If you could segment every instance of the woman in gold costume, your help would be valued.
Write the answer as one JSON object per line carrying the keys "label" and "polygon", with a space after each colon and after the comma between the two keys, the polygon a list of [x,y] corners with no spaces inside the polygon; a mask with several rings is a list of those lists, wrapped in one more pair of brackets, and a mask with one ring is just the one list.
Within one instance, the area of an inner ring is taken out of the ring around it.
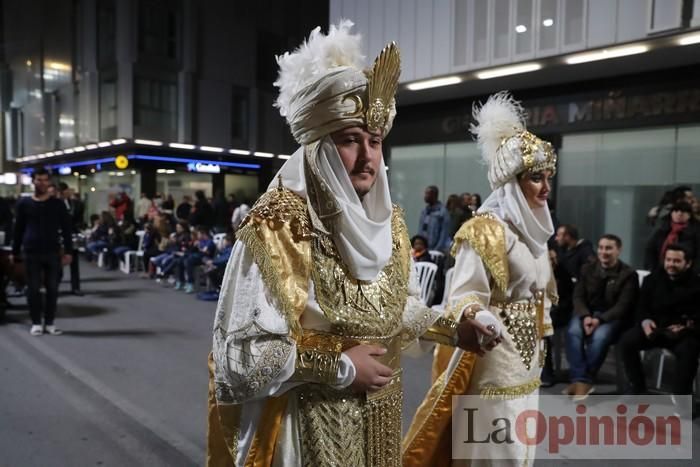
{"label": "woman in gold costume", "polygon": [[537,406],[537,393],[540,383],[539,377],[544,359],[542,338],[551,333],[549,306],[556,296],[547,249],[547,241],[554,232],[547,201],[556,164],[556,156],[551,145],[526,130],[523,108],[509,94],[502,92],[490,97],[482,107],[475,106],[473,130],[488,168],[488,178],[493,191],[472,219],[463,225],[456,235],[452,251],[456,261],[453,278],[449,291],[447,315],[453,319],[474,318],[494,326],[503,343],[482,358],[475,358],[474,353],[440,346],[435,355],[433,374],[436,380],[418,411],[404,443],[404,466],[461,465],[530,465],[534,458],[534,447],[518,444],[465,443],[453,452],[465,461],[452,460],[451,433],[466,424],[452,418],[451,395],[473,395],[484,401],[479,407],[482,415],[487,414],[494,399],[508,402],[492,406],[491,410],[504,410],[509,413],[490,413],[489,421]]}

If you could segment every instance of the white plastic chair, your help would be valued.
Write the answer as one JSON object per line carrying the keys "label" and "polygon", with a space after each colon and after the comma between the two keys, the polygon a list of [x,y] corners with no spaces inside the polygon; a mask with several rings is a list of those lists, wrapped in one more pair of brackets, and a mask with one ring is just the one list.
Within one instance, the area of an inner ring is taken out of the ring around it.
{"label": "white plastic chair", "polygon": [[650,271],[646,270],[637,270],[636,272],[638,276],[639,285],[641,288],[644,278],[650,274]]}
{"label": "white plastic chair", "polygon": [[429,262],[418,262],[414,264],[415,270],[418,276],[418,281],[421,288],[420,299],[427,305],[432,297],[436,275],[438,268],[436,264]]}
{"label": "white plastic chair", "polygon": [[140,230],[135,233],[138,238],[138,243],[137,250],[129,250],[124,253],[124,261],[120,261],[120,270],[124,273],[129,275],[132,271],[132,266],[135,271],[139,270],[142,263],[141,261],[136,261],[136,258],[139,258],[143,256],[143,243],[145,234],[145,230]]}
{"label": "white plastic chair", "polygon": [[443,261],[445,256],[444,253],[438,250],[429,250],[428,253],[430,257],[432,262],[438,265]]}

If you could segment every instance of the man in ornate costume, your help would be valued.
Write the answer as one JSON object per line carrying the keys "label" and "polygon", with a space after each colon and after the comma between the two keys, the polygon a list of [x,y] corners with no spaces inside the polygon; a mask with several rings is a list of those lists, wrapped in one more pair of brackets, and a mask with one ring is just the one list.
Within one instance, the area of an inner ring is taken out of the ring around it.
{"label": "man in ornate costume", "polygon": [[302,147],[286,162],[266,192],[253,207],[237,232],[238,240],[227,267],[214,324],[213,350],[210,362],[210,403],[207,465],[362,466],[399,466],[402,392],[400,358],[402,350],[438,342],[479,351],[477,332],[491,334],[482,324],[469,320],[459,324],[441,317],[421,303],[410,256],[410,245],[401,211],[391,203],[381,146],[395,116],[395,98],[400,68],[398,48],[388,44],[368,71],[361,70],[359,37],[348,33],[352,23],[345,21],[324,36],[318,27],[297,51],[277,58],[280,66],[278,107]]}
{"label": "man in ornate costume", "polygon": [[[404,441],[403,466],[451,465],[451,395],[474,395],[486,399],[508,400],[508,408],[517,411],[531,407],[540,384],[539,376],[544,360],[541,338],[551,333],[549,307],[556,294],[556,287],[552,282],[547,243],[554,230],[546,201],[557,159],[552,146],[526,130],[523,108],[508,94],[503,91],[493,96],[481,107],[475,107],[472,131],[476,136],[488,168],[488,178],[493,191],[473,219],[464,224],[456,235],[452,252],[456,261],[454,274],[450,289],[446,316],[456,320],[466,316],[492,320],[503,343],[482,358],[476,359],[474,353],[441,346],[437,349],[433,371],[436,380],[418,411]],[[509,458],[516,465],[531,465],[534,455],[534,446],[504,443],[498,447],[500,456]],[[487,450],[494,447],[472,443],[460,448],[472,465],[492,464]],[[508,414],[495,414],[500,418]]]}

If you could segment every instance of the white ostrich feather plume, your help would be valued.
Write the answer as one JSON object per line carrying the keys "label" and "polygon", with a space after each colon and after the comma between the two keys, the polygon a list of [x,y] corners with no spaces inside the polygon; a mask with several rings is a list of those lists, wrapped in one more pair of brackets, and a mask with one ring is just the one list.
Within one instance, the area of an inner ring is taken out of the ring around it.
{"label": "white ostrich feather plume", "polygon": [[334,68],[341,67],[353,67],[359,69],[363,67],[364,57],[361,52],[361,36],[357,34],[351,34],[350,30],[354,23],[349,20],[340,20],[339,24],[330,26],[328,35],[324,35],[319,26],[310,33],[308,40],[303,43],[292,53],[288,52],[276,57],[280,69],[278,78],[273,84],[279,88],[280,92],[275,104],[280,110],[280,114],[286,117],[289,113],[292,97],[302,89],[321,78]]}
{"label": "white ostrich feather plume", "polygon": [[476,136],[481,149],[483,161],[490,165],[492,159],[496,157],[496,153],[503,140],[525,130],[526,113],[519,101],[515,100],[507,91],[501,91],[491,96],[483,105],[474,104],[472,112],[474,122],[470,126],[470,132]]}

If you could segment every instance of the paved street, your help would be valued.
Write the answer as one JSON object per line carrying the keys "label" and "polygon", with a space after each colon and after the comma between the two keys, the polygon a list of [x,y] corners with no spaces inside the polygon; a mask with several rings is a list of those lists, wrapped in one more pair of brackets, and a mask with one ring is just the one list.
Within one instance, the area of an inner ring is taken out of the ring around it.
{"label": "paved street", "polygon": [[[57,323],[66,333],[62,336],[30,337],[24,298],[10,298],[15,308],[8,311],[8,323],[0,327],[0,467],[47,466],[179,466],[202,465],[205,451],[207,374],[206,357],[210,347],[210,331],[214,305],[168,289],[154,282],[115,272],[109,272],[82,264],[84,297],[61,295]],[[430,366],[430,355],[405,361],[406,385],[404,425],[408,423],[426,389]],[[700,447],[700,424],[695,420],[695,445]],[[637,465],[639,461],[610,463],[605,465]],[[654,465],[692,465],[665,461]],[[595,465],[591,462],[571,462],[566,465]],[[559,385],[547,392],[557,394],[563,387]],[[552,462],[538,462],[538,465],[556,465]]]}

